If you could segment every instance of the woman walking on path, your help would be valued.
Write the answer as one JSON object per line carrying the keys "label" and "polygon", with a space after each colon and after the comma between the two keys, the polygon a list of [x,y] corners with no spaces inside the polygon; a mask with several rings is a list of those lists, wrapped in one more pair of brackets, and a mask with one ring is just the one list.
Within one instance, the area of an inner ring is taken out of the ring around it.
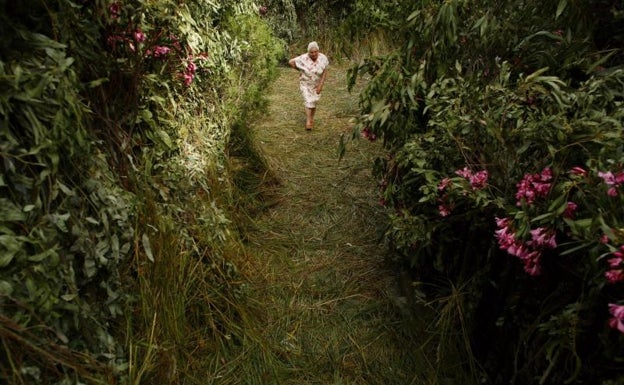
{"label": "woman walking on path", "polygon": [[306,116],[306,130],[312,130],[314,123],[314,116],[316,108],[316,102],[320,99],[320,95],[324,84],[329,64],[328,58],[323,54],[319,52],[319,45],[315,42],[310,42],[308,45],[307,53],[298,56],[289,60],[289,65],[293,68],[300,70],[300,89],[305,102]]}

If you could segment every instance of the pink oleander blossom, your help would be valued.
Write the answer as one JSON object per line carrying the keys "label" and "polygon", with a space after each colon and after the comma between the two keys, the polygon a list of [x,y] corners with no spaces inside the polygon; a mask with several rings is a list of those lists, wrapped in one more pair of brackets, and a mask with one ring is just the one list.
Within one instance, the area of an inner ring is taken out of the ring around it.
{"label": "pink oleander blossom", "polygon": [[598,172],[598,176],[603,179],[603,180],[607,185],[611,186],[616,184],[615,177],[611,171],[607,171],[609,172]]}
{"label": "pink oleander blossom", "polygon": [[509,218],[495,218],[498,229],[495,232],[495,236],[498,242],[500,249],[505,250],[508,254],[516,257],[522,261],[526,273],[532,276],[540,275],[542,271],[541,264],[542,251],[546,249],[552,249],[557,247],[555,230],[542,227],[530,230],[531,240],[525,242],[518,239],[516,234],[512,227],[513,221]]}
{"label": "pink oleander blossom", "polygon": [[609,269],[605,273],[605,277],[607,281],[611,284],[613,284],[624,281],[624,245],[621,245],[617,252],[613,252],[613,257],[608,259]]}
{"label": "pink oleander blossom", "polygon": [[529,231],[532,237],[531,245],[535,247],[542,248],[548,248],[553,249],[557,246],[555,238],[555,231],[542,227],[540,227]]}
{"label": "pink oleander blossom", "polygon": [[609,270],[605,272],[605,277],[608,283],[613,284],[624,281],[624,270],[620,269],[612,269],[614,270]]}
{"label": "pink oleander blossom", "polygon": [[489,174],[487,170],[483,170],[473,173],[468,167],[464,167],[463,169],[455,171],[455,174],[467,179],[470,183],[473,190],[480,190],[486,187]]}
{"label": "pink oleander blossom", "polygon": [[120,2],[112,2],[114,3],[110,4],[108,8],[110,16],[112,19],[116,19],[120,17],[121,13],[121,6]]}
{"label": "pink oleander blossom", "polygon": [[443,178],[438,185],[438,190],[441,191],[445,191],[447,187],[451,184],[451,179],[449,178]]}
{"label": "pink oleander blossom", "polygon": [[450,215],[451,213],[451,209],[447,206],[443,204],[442,204],[438,206],[438,208],[439,212],[442,217],[446,217]]}
{"label": "pink oleander blossom", "polygon": [[487,170],[481,170],[475,174],[469,179],[472,187],[475,190],[480,190],[486,187],[489,174]]}
{"label": "pink oleander blossom", "polygon": [[361,135],[363,138],[367,139],[372,142],[376,140],[376,134],[372,132],[372,130],[368,127],[367,127],[362,130]]}
{"label": "pink oleander blossom", "polygon": [[621,266],[624,261],[621,256],[616,256],[616,257],[608,259],[609,266],[612,268],[617,268]]}
{"label": "pink oleander blossom", "polygon": [[569,201],[568,203],[567,201],[567,206],[563,214],[564,217],[569,219],[573,219],[575,213],[578,208],[578,206],[575,202]]}
{"label": "pink oleander blossom", "polygon": [[456,170],[455,173],[456,174],[467,179],[469,179],[472,174],[472,172],[468,167],[464,167],[464,168],[460,170]]}
{"label": "pink oleander blossom", "polygon": [[624,333],[624,305],[619,305],[611,303],[607,306],[609,306],[609,311],[612,317],[609,321],[609,326],[612,328]]}
{"label": "pink oleander blossom", "polygon": [[538,174],[525,174],[522,180],[517,185],[517,192],[516,194],[517,206],[521,206],[523,201],[528,205],[530,205],[538,198],[543,198],[547,196],[550,191],[552,184],[552,172],[550,168],[546,167]]}
{"label": "pink oleander blossom", "polygon": [[169,47],[165,46],[155,46],[153,50],[153,56],[157,58],[166,56],[170,51],[171,50]]}
{"label": "pink oleander blossom", "polygon": [[187,72],[193,74],[197,73],[196,72],[197,67],[195,63],[192,60],[188,62],[187,68]]}
{"label": "pink oleander blossom", "polygon": [[609,187],[607,191],[607,196],[614,197],[618,196],[618,190],[623,183],[624,185],[624,172],[619,172],[615,174],[610,171],[605,172],[598,172],[598,176],[603,179],[604,183]]}
{"label": "pink oleander blossom", "polygon": [[144,42],[146,39],[146,37],[144,33],[140,30],[136,30],[134,33],[134,38],[136,42]]}
{"label": "pink oleander blossom", "polygon": [[185,86],[190,86],[194,78],[194,75],[190,73],[186,72],[184,74],[183,72],[183,77]]}
{"label": "pink oleander blossom", "polygon": [[541,258],[541,254],[539,253],[535,253],[535,254],[525,260],[524,271],[528,274],[532,276],[536,276],[540,275],[542,271],[541,268],[541,264],[540,262]]}
{"label": "pink oleander blossom", "polygon": [[572,167],[572,168],[570,171],[571,174],[575,175],[584,176],[582,177],[587,176],[587,171],[581,167],[575,166],[576,167]]}

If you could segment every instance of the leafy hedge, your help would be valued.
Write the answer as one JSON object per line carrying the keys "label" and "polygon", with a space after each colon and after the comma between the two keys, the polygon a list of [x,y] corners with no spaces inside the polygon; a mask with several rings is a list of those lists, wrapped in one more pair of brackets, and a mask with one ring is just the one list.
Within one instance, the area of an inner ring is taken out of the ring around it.
{"label": "leafy hedge", "polygon": [[0,158],[0,363],[0,381],[10,383],[95,383],[119,381],[137,383],[160,377],[176,384],[192,364],[189,353],[202,341],[218,341],[225,338],[221,331],[235,313],[230,300],[243,292],[228,246],[235,242],[227,212],[232,196],[227,157],[231,126],[260,98],[257,90],[270,81],[281,47],[252,2],[145,0],[76,2],[68,0],[15,2],[0,1]]}
{"label": "leafy hedge", "polygon": [[[383,202],[390,210],[390,225],[385,235],[392,251],[411,270],[415,284],[414,298],[424,298],[438,310],[437,352],[458,352],[459,361],[473,382],[499,384],[619,383],[624,380],[619,369],[624,358],[624,226],[622,213],[624,94],[622,3],[606,1],[531,1],[496,3],[452,0],[401,6],[407,18],[398,35],[403,37],[401,49],[389,55],[367,60],[351,72],[352,83],[363,72],[373,76],[361,98],[362,114],[356,132],[371,140],[383,139],[390,156],[375,163]],[[459,372],[440,367],[440,376],[459,380]]]}

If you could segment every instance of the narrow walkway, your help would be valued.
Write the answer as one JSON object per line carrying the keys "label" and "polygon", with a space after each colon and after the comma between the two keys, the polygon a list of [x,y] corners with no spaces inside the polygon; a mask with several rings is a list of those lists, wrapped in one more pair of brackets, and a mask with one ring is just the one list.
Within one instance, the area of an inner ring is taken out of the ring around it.
{"label": "narrow walkway", "polygon": [[353,118],[357,111],[357,95],[347,93],[345,68],[331,67],[318,108],[314,131],[304,131],[304,109],[298,89],[297,71],[282,67],[279,78],[272,86],[268,116],[256,129],[255,135],[263,152],[281,184],[274,192],[278,202],[258,218],[256,228],[249,236],[253,296],[266,311],[262,333],[277,358],[278,367],[263,370],[266,384],[414,384],[417,368],[412,339],[406,334],[407,328],[399,310],[395,278],[383,263],[383,246],[378,243],[383,219],[376,192],[376,182],[371,175],[372,160],[381,153],[381,144],[360,140],[348,144],[345,158],[338,160],[338,146],[341,134],[350,139]]}

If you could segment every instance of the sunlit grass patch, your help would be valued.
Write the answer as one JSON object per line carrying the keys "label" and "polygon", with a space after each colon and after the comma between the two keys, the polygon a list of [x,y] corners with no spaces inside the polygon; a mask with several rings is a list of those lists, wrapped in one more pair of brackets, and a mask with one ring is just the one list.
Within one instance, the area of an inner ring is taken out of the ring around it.
{"label": "sunlit grass patch", "polygon": [[[251,200],[272,202],[249,216],[251,224],[244,235],[246,256],[241,272],[249,282],[249,301],[254,304],[254,319],[248,324],[262,339],[245,341],[240,347],[240,357],[235,366],[242,384],[394,384],[419,383],[418,347],[407,326],[410,320],[400,308],[401,302],[394,275],[384,258],[382,245],[378,243],[384,222],[383,208],[378,204],[376,181],[372,179],[370,168],[374,158],[383,154],[380,144],[361,140],[351,141],[352,119],[357,113],[357,95],[347,93],[344,67],[331,68],[317,112],[315,128],[310,133],[304,130],[304,110],[298,87],[297,71],[281,68],[279,77],[267,93],[270,107],[268,113],[259,117],[251,135],[271,174],[270,183],[258,185],[260,194],[254,194]],[[341,138],[347,141],[347,155],[340,160],[338,150]],[[217,383],[238,383],[223,376]]]}

